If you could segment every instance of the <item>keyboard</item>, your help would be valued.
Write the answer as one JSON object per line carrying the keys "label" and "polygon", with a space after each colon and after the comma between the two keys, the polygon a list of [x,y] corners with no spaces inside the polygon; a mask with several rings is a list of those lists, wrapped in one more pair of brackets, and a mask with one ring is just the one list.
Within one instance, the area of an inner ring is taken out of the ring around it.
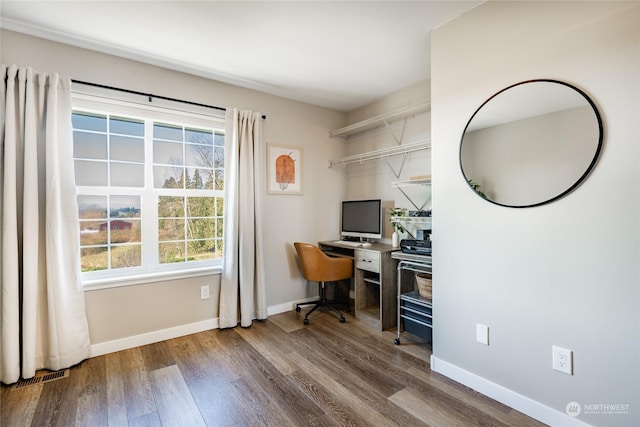
{"label": "keyboard", "polygon": [[351,241],[345,241],[339,240],[332,243],[337,244],[338,244],[355,247],[361,247],[363,243],[359,242]]}

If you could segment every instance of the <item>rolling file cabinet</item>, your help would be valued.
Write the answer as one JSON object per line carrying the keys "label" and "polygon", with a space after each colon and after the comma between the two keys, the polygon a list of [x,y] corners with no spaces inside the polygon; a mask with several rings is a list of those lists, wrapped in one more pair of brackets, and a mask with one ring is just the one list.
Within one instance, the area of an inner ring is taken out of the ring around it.
{"label": "rolling file cabinet", "polygon": [[432,300],[422,297],[417,290],[414,289],[415,273],[431,273],[431,257],[427,256],[401,253],[403,252],[394,252],[392,257],[399,260],[397,267],[397,298],[398,302],[397,317],[397,338],[394,339],[394,344],[399,345],[401,333],[406,332],[421,338],[432,343],[432,332],[433,322],[432,311],[433,305]]}
{"label": "rolling file cabinet", "polygon": [[420,296],[418,291],[413,291],[406,293],[400,295],[400,314],[401,322],[404,327],[404,331],[424,339],[427,341],[432,341],[432,301],[424,298]]}

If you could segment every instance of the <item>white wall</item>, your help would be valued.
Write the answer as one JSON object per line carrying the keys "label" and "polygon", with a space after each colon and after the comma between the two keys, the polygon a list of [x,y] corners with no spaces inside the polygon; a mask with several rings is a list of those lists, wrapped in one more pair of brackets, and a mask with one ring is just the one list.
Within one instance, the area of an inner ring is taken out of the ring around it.
{"label": "white wall", "polygon": [[[640,116],[640,4],[636,2],[512,2],[490,1],[435,30],[432,40],[432,92],[434,227],[434,368],[494,396],[553,425],[570,425],[578,420],[601,426],[640,426],[640,251],[640,170],[639,166]],[[473,194],[464,181],[458,162],[459,143],[464,126],[477,107],[495,92],[516,82],[538,78],[564,80],[581,88],[593,98],[605,120],[605,142],[601,157],[589,179],[568,196],[548,205],[526,209],[511,209],[490,204]],[[574,373],[573,377],[551,369],[552,344],[574,351]],[[479,344],[475,339],[476,322],[490,326],[490,346]],[[582,412],[575,420],[564,413],[569,402],[579,402]],[[600,405],[621,404],[622,414],[608,414]]]}
{"label": "white wall", "polygon": [[[158,67],[3,30],[1,34],[1,63],[32,67],[41,72],[57,72],[75,79],[225,107],[236,107],[258,111],[268,116],[263,127],[264,141],[303,147],[303,196],[264,195],[265,209],[264,225],[266,244],[267,303],[271,310],[291,309],[291,302],[317,294],[316,286],[309,287],[300,276],[291,243],[298,240],[313,242],[338,236],[337,208],[344,192],[343,176],[327,168],[329,159],[344,156],[344,143],[329,138],[329,130],[345,125],[345,114]],[[154,340],[162,336],[161,330],[171,334],[211,327],[217,318],[219,275],[85,292],[92,343],[104,351],[137,342],[130,337],[142,336],[141,340]],[[201,284],[212,284],[212,299],[200,301]]]}

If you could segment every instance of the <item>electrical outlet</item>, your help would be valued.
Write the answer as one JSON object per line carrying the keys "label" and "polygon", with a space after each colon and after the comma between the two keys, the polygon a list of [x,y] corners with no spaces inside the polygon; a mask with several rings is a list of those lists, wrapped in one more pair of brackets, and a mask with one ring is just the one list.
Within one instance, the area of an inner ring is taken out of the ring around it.
{"label": "electrical outlet", "polygon": [[572,351],[570,350],[555,346],[552,346],[553,363],[552,363],[553,369],[567,374],[569,375],[573,375]]}
{"label": "electrical outlet", "polygon": [[207,299],[210,297],[210,290],[209,285],[202,285],[201,288],[201,293],[200,297],[202,300]]}

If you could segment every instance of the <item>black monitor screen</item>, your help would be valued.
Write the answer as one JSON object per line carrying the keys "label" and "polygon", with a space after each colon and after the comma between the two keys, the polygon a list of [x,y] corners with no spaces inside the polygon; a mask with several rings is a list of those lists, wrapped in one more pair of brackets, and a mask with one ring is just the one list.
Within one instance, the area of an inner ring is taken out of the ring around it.
{"label": "black monitor screen", "polygon": [[382,221],[381,200],[368,200],[346,201],[342,201],[342,225],[341,234],[344,236],[355,236],[364,237],[381,238],[382,230]]}

